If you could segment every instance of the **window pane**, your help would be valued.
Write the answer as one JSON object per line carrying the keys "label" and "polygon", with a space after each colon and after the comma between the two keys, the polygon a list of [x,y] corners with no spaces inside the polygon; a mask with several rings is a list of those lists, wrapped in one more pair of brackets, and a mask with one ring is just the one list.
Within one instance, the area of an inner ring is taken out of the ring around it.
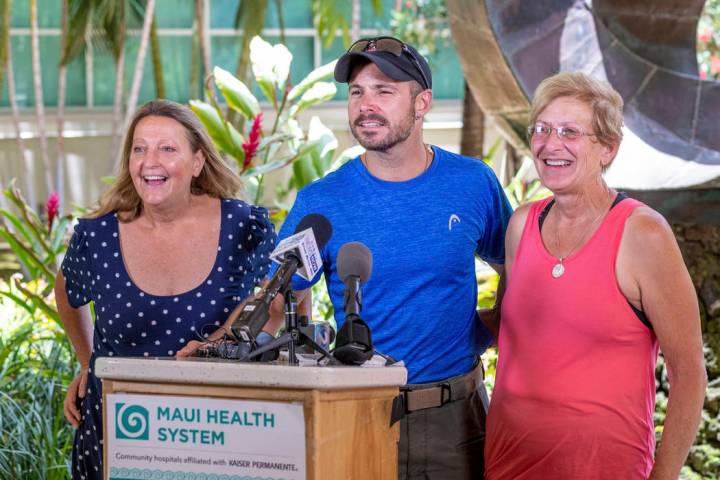
{"label": "window pane", "polygon": [[464,95],[464,74],[461,67],[457,53],[451,43],[446,46],[440,44],[437,53],[428,59],[433,75],[433,97],[436,99],[462,99]]}
{"label": "window pane", "polygon": [[[37,6],[38,24],[40,28],[49,27],[60,28],[61,10],[61,0],[37,0]],[[12,1],[11,27],[30,28],[30,1],[16,1]]]}
{"label": "window pane", "polygon": [[[124,74],[125,86],[125,100],[130,94],[140,42],[140,35],[136,36],[131,36],[127,38],[125,46],[125,70]],[[137,106],[141,105],[147,101],[156,98],[155,84],[152,67],[151,50],[148,42],[148,46],[145,59]]]}
{"label": "window pane", "polygon": [[[32,107],[34,98],[32,80],[31,44],[29,35],[11,36],[13,70],[16,96],[14,97],[19,108],[25,108]],[[7,82],[5,78],[5,93],[3,97],[3,106],[9,105],[6,86]]]}
{"label": "window pane", "polygon": [[[326,64],[337,59],[344,54],[347,48],[343,43],[342,38],[336,37],[329,49],[322,48],[321,53],[321,64]],[[336,83],[337,93],[333,100],[346,100],[348,97],[348,93],[347,84]]]}
{"label": "window pane", "polygon": [[113,106],[115,82],[115,61],[110,52],[101,50],[95,49],[93,63],[93,93],[95,106]]}
{"label": "window pane", "polygon": [[[184,103],[187,102],[190,96],[189,91],[192,43],[190,36],[162,36],[160,38],[162,67],[166,93],[168,99]],[[202,66],[201,59],[198,57],[198,68]]]}
{"label": "window pane", "polygon": [[158,28],[191,28],[195,17],[194,10],[194,0],[156,0],[155,15]]}
{"label": "window pane", "polygon": [[[312,13],[310,0],[294,0],[290,2],[286,1],[282,1],[282,12],[285,28],[312,28]],[[268,28],[280,28],[280,24],[276,0],[268,0],[268,5],[265,19],[264,26]]]}
{"label": "window pane", "polygon": [[210,0],[210,24],[211,28],[234,28],[234,23],[237,10],[240,0]]}

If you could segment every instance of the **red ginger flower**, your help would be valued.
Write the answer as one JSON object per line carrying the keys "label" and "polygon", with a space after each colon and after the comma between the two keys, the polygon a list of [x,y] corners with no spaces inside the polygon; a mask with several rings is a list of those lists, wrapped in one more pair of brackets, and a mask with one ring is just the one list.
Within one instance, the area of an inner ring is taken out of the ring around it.
{"label": "red ginger flower", "polygon": [[252,158],[256,155],[262,133],[261,127],[263,114],[262,112],[257,115],[253,121],[249,135],[247,140],[242,146],[245,156],[243,164],[243,171],[247,169],[251,164]]}
{"label": "red ginger flower", "polygon": [[52,192],[49,197],[47,201],[46,208],[47,213],[48,229],[52,231],[52,226],[55,218],[58,216],[59,210],[59,196],[57,192]]}
{"label": "red ginger flower", "polygon": [[713,55],[711,56],[710,65],[710,72],[714,74],[720,74],[720,57],[716,56],[717,55]]}
{"label": "red ginger flower", "polygon": [[698,37],[698,41],[701,43],[709,43],[712,38],[712,32],[709,28],[705,28],[699,33]]}

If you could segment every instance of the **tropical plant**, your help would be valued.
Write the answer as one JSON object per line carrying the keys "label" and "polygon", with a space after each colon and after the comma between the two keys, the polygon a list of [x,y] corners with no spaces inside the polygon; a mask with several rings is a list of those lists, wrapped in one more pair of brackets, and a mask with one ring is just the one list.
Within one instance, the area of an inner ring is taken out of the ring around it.
{"label": "tropical plant", "polygon": [[[295,177],[291,186],[299,188],[322,175],[329,162],[328,153],[337,147],[337,141],[331,131],[324,126],[318,117],[312,117],[307,133],[298,122],[298,115],[306,109],[331,99],[336,93],[335,84],[325,81],[333,75],[334,62],[317,68],[295,86],[289,84],[288,79],[292,55],[283,44],[272,45],[258,37],[253,37],[250,47],[252,69],[256,84],[273,110],[272,126],[263,132],[264,117],[259,102],[246,84],[222,68],[216,66],[208,84],[207,94],[209,102],[194,100],[190,101],[191,108],[208,130],[216,146],[236,163],[250,198],[254,203],[261,203],[264,191],[263,180],[268,173],[296,163],[294,167]],[[226,116],[212,87],[216,87],[228,107],[250,123],[246,131],[242,134]]]}
{"label": "tropical plant", "polygon": [[697,56],[699,68],[699,74],[702,79],[709,79],[720,80],[720,0],[708,0],[705,3],[703,12],[698,23],[697,46]]}
{"label": "tropical plant", "polygon": [[7,209],[0,208],[0,238],[7,242],[20,264],[21,270],[20,274],[13,277],[10,289],[0,289],[0,295],[10,300],[34,318],[46,317],[60,324],[60,320],[52,295],[60,258],[67,248],[66,244],[71,216],[59,216],[57,194],[52,194],[46,204],[47,217],[44,221],[25,201],[20,192],[13,183],[4,193],[7,198],[14,206],[18,213],[14,213]]}
{"label": "tropical plant", "polygon": [[9,309],[7,300],[0,300],[3,316],[3,328],[0,332],[0,478],[57,480],[69,478],[69,460],[72,447],[73,429],[63,416],[63,404],[66,387],[77,373],[77,366],[70,346],[61,329],[52,322],[31,316],[21,309]]}
{"label": "tropical plant", "polygon": [[0,305],[3,327],[0,331],[0,428],[0,478],[64,479],[69,477],[68,459],[72,446],[73,430],[62,414],[66,386],[78,372],[72,349],[62,329],[54,300],[53,290],[60,257],[65,251],[71,216],[59,216],[58,194],[52,194],[47,202],[45,219],[29,207],[13,183],[4,193],[17,213],[0,208],[0,237],[9,245],[20,265],[20,271],[13,275],[8,283],[0,282]]}

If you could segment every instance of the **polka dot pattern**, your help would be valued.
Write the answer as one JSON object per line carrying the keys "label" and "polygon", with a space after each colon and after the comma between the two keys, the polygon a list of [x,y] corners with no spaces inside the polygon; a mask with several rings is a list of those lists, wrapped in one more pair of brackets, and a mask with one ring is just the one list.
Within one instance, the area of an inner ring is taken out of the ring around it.
{"label": "polka dot pattern", "polygon": [[266,210],[235,199],[223,199],[221,203],[221,232],[215,264],[208,277],[192,290],[174,296],[155,296],[142,291],[133,283],[125,269],[119,242],[117,216],[112,213],[96,219],[81,219],[77,225],[62,265],[69,304],[76,308],[93,301],[96,315],[91,364],[86,395],[81,404],[82,420],[76,434],[72,457],[72,478],[98,478],[102,469],[102,382],[92,373],[95,358],[103,356],[140,357],[171,356],[201,332],[206,336],[225,321],[227,315],[267,274],[270,262],[269,255],[275,246],[276,236]]}

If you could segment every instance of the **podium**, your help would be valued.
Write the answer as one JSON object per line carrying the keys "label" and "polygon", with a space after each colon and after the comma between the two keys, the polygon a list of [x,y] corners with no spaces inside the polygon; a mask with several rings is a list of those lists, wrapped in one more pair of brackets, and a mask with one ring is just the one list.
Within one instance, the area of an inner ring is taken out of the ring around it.
{"label": "podium", "polygon": [[109,480],[154,478],[273,480],[308,479],[396,479],[399,424],[390,427],[392,401],[408,378],[405,367],[356,367],[348,366],[316,367],[246,363],[220,359],[128,358],[103,357],[96,360],[95,373],[103,382],[104,478]]}

